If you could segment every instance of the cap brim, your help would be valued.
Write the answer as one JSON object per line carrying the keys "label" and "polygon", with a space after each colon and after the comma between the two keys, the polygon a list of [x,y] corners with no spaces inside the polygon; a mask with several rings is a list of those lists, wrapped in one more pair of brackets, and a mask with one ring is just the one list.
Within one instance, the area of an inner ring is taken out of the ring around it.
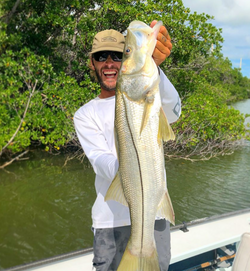
{"label": "cap brim", "polygon": [[112,46],[104,46],[106,47],[101,47],[93,50],[89,53],[91,54],[102,51],[109,51],[122,52],[123,54],[123,49]]}

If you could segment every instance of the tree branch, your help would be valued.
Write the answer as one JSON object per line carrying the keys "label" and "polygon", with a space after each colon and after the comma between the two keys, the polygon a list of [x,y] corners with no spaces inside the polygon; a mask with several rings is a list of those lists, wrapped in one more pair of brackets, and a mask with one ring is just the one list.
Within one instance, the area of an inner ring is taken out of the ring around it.
{"label": "tree branch", "polygon": [[[14,139],[16,136],[21,127],[24,120],[26,116],[27,112],[27,111],[29,107],[30,102],[36,88],[36,87],[38,80],[36,80],[31,93],[30,93],[26,106],[23,116],[15,132],[11,138],[8,142],[2,149],[0,153],[0,157],[1,156],[3,152],[10,144]],[[29,87],[30,89],[30,84]],[[27,82],[26,83],[27,85]]]}
{"label": "tree branch", "polygon": [[16,160],[18,160],[30,150],[27,150],[17,156],[11,160],[0,166],[0,169],[2,169],[9,165]]}
{"label": "tree branch", "polygon": [[17,8],[21,1],[22,0],[17,0],[14,5],[12,9],[9,13],[9,14],[6,15],[5,22],[7,25],[9,23],[12,17],[16,11]]}

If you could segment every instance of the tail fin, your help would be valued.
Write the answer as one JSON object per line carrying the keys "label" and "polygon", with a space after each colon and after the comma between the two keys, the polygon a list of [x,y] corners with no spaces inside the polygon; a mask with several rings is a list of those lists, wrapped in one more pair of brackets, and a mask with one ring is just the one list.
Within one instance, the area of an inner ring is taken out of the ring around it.
{"label": "tail fin", "polygon": [[155,249],[150,257],[147,257],[143,256],[139,257],[135,255],[132,254],[128,248],[127,246],[126,248],[119,266],[117,270],[118,271],[160,271],[160,269],[158,259],[158,255],[156,249],[155,247]]}

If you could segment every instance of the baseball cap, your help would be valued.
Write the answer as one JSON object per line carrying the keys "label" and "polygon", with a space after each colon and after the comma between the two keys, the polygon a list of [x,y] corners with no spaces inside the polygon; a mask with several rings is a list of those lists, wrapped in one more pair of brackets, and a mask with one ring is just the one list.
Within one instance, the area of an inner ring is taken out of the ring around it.
{"label": "baseball cap", "polygon": [[92,46],[92,50],[91,50],[90,54],[101,51],[112,51],[123,52],[125,40],[124,36],[119,32],[115,30],[111,29],[109,30],[105,30],[97,33],[94,38]]}

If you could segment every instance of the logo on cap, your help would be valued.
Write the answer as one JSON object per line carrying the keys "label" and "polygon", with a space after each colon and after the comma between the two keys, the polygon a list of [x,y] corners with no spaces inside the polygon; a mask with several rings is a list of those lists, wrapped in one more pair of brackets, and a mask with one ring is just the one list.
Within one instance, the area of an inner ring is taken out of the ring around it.
{"label": "logo on cap", "polygon": [[105,37],[100,40],[103,42],[117,42],[117,39],[113,37],[109,36]]}

